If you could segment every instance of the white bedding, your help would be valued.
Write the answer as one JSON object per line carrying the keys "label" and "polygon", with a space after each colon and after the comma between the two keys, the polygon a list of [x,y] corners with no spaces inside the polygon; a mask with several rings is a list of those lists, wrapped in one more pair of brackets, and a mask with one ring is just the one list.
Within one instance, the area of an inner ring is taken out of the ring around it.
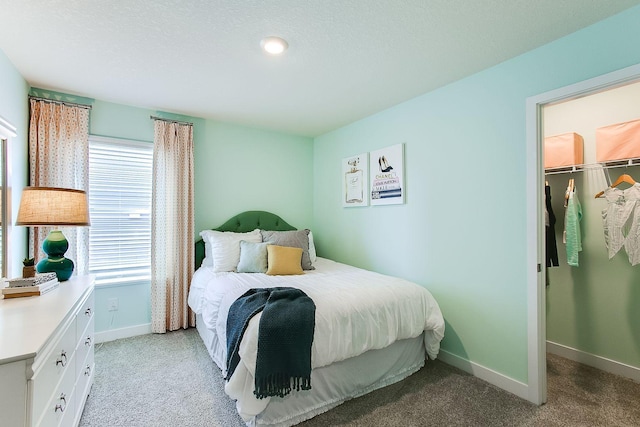
{"label": "white bedding", "polygon": [[[312,368],[316,369],[358,356],[370,350],[382,349],[399,340],[414,338],[424,334],[424,345],[427,353],[432,359],[437,356],[444,331],[444,321],[437,302],[425,288],[403,279],[387,276],[338,263],[318,257],[314,269],[299,276],[270,276],[263,274],[214,273],[211,268],[202,267],[194,274],[188,303],[194,311],[201,315],[207,329],[213,331],[221,344],[213,358],[226,375],[226,318],[230,305],[249,288],[288,286],[299,288],[312,298],[316,306],[316,325],[312,350]],[[251,320],[240,346],[241,361],[225,389],[232,398],[237,400],[238,411],[245,421],[249,421],[265,409],[271,399],[256,399],[253,395],[253,379],[255,368],[259,319],[259,314]]]}

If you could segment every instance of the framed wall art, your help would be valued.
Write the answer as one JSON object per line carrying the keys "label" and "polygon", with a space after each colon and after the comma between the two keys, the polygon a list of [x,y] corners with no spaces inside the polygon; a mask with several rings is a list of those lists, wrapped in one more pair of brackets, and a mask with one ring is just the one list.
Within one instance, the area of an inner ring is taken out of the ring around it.
{"label": "framed wall art", "polygon": [[369,174],[368,165],[368,157],[366,152],[362,154],[353,156],[342,159],[342,206],[347,207],[368,206],[368,178]]}
{"label": "framed wall art", "polygon": [[404,144],[398,144],[378,150],[370,152],[369,158],[370,168],[370,189],[369,193],[372,206],[379,205],[403,204],[405,200],[404,163]]}

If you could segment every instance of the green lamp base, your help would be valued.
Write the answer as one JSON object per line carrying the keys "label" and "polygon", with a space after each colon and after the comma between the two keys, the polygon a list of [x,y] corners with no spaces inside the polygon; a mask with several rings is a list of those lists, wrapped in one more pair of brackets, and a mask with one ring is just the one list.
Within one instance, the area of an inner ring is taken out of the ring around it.
{"label": "green lamp base", "polygon": [[69,280],[72,274],[74,269],[74,265],[73,261],[69,259],[64,257],[56,258],[48,257],[39,261],[36,267],[36,271],[39,273],[51,272],[55,272],[59,281],[64,281]]}
{"label": "green lamp base", "polygon": [[74,264],[72,260],[64,257],[64,254],[68,248],[68,242],[63,234],[60,230],[52,230],[43,243],[43,251],[49,256],[37,263],[36,271],[40,273],[49,272],[55,272],[59,281],[67,281],[71,276],[74,269]]}

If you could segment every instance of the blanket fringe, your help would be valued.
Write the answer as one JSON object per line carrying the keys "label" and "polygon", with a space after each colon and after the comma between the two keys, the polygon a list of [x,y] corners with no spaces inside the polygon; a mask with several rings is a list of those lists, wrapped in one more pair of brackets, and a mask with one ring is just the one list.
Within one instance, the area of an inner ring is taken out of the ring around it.
{"label": "blanket fringe", "polygon": [[258,399],[275,396],[279,397],[283,397],[287,395],[293,390],[299,391],[302,390],[311,390],[311,382],[310,377],[292,376],[289,374],[277,373],[275,374],[270,374],[262,378],[256,378],[254,394]]}

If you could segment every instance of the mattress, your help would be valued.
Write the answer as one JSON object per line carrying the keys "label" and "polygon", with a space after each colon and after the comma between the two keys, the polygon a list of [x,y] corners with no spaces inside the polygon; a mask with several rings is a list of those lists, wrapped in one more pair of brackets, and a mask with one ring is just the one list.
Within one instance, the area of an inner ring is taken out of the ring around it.
{"label": "mattress", "polygon": [[312,390],[293,393],[283,398],[256,399],[253,393],[258,327],[261,315],[256,315],[250,322],[240,346],[241,362],[226,386],[225,391],[236,403],[238,412],[248,425],[291,425],[325,411],[347,399],[360,395],[404,378],[423,366],[426,352],[432,359],[437,356],[444,331],[444,320],[436,302],[427,290],[414,283],[349,266],[319,257],[314,265],[316,269],[299,276],[269,276],[261,274],[215,273],[209,268],[201,267],[194,275],[189,296],[189,305],[198,315],[198,329],[212,358],[226,375],[226,318],[230,305],[249,288],[288,286],[299,288],[312,298],[316,306],[316,326],[312,351]]}

